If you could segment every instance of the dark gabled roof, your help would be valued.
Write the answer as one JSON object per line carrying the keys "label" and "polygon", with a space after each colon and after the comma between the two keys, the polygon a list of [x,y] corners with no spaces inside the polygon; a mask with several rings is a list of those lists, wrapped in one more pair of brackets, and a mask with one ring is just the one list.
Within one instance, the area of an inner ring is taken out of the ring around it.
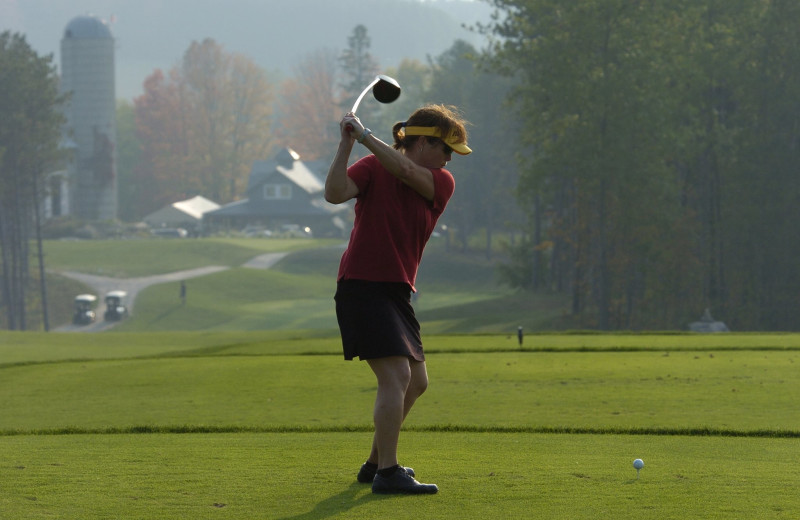
{"label": "dark gabled roof", "polygon": [[324,185],[321,179],[299,159],[299,155],[289,148],[284,148],[278,152],[274,158],[270,160],[254,161],[248,182],[248,193],[276,175],[282,176],[309,194],[313,194],[323,191]]}
{"label": "dark gabled roof", "polygon": [[205,213],[203,217],[255,217],[286,218],[309,217],[331,216],[346,210],[347,206],[341,205],[337,206],[327,202],[319,196],[304,204],[293,204],[286,201],[274,201],[268,205],[252,203],[249,199],[244,199],[226,205],[216,210]]}
{"label": "dark gabled roof", "polygon": [[204,218],[211,216],[246,216],[252,214],[249,203],[249,199],[243,199],[225,205],[216,210],[210,211],[204,214]]}
{"label": "dark gabled roof", "polygon": [[[290,148],[283,148],[270,160],[254,161],[248,182],[247,193],[250,197],[226,205],[218,209],[209,212],[204,215],[212,218],[225,217],[287,218],[332,216],[348,209],[347,205],[334,205],[326,202],[322,196],[324,189],[324,181],[306,164],[299,160],[299,155]],[[261,187],[268,182],[274,182],[276,176],[287,180],[308,194],[308,197],[299,197],[303,200],[276,200],[264,201]],[[310,163],[316,169],[321,168],[321,162]]]}

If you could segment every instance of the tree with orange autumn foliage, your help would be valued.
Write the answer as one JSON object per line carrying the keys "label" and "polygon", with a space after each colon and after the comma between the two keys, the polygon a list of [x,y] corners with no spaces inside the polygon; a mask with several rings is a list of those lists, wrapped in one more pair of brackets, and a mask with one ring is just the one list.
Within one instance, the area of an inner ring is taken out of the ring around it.
{"label": "tree with orange autumn foliage", "polygon": [[281,145],[293,148],[305,160],[314,160],[331,156],[339,140],[338,121],[342,114],[338,101],[336,82],[337,67],[336,62],[337,54],[333,51],[323,49],[309,54],[297,64],[294,70],[294,77],[284,82],[278,106],[279,118],[283,123],[277,133],[277,140]]}
{"label": "tree with orange autumn foliage", "polygon": [[194,41],[185,53],[181,66],[173,67],[166,75],[158,69],[144,81],[144,94],[135,100],[137,133],[142,144],[142,155],[134,173],[142,187],[140,204],[143,214],[173,202],[199,194],[219,203],[227,203],[244,195],[250,166],[254,160],[263,159],[268,152],[271,141],[271,126],[273,90],[264,72],[245,56],[227,52],[213,40],[207,39],[199,43]]}

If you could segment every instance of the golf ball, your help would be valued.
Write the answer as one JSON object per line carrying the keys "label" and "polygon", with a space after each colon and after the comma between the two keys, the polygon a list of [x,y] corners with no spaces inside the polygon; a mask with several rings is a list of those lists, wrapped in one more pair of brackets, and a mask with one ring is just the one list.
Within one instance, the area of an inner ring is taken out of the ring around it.
{"label": "golf ball", "polygon": [[644,463],[642,459],[635,459],[633,463],[634,468],[638,470],[644,467]]}

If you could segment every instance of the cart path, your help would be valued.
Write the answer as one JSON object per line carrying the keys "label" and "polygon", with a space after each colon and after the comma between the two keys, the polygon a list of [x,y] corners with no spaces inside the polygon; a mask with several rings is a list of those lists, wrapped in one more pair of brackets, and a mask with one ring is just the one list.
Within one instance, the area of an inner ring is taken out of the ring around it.
{"label": "cart path", "polygon": [[[92,288],[98,297],[97,320],[92,324],[85,326],[77,326],[70,323],[53,329],[58,332],[78,331],[83,332],[99,332],[113,327],[117,322],[105,322],[102,318],[104,307],[103,299],[106,293],[112,290],[122,290],[128,292],[125,300],[129,313],[133,312],[136,297],[140,291],[152,285],[171,282],[178,282],[227,270],[228,266],[208,266],[198,268],[157,275],[129,278],[113,278],[71,271],[54,271],[56,274],[79,281]],[[262,254],[246,262],[243,267],[259,269],[268,269],[287,255],[287,252]],[[176,288],[176,297],[179,292]]]}
{"label": "cart path", "polygon": [[260,255],[243,264],[243,267],[261,269],[268,269],[290,253],[284,252],[279,252],[277,253],[268,253]]}

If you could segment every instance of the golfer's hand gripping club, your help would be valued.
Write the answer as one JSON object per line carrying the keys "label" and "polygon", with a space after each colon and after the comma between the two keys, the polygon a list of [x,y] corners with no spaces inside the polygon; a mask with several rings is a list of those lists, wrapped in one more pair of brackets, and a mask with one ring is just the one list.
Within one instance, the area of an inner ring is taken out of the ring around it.
{"label": "golfer's hand gripping club", "polygon": [[[373,80],[360,94],[356,100],[350,112],[354,115],[360,103],[366,94],[373,89],[373,94],[376,100],[382,103],[390,103],[395,101],[401,93],[401,89],[396,80],[388,76],[382,75],[378,75]],[[347,131],[353,132],[354,128],[348,124],[346,127]]]}
{"label": "golfer's hand gripping club", "polygon": [[349,134],[351,138],[355,139],[364,132],[365,126],[361,122],[357,116],[351,112],[351,113],[346,114],[343,120],[344,130]]}

